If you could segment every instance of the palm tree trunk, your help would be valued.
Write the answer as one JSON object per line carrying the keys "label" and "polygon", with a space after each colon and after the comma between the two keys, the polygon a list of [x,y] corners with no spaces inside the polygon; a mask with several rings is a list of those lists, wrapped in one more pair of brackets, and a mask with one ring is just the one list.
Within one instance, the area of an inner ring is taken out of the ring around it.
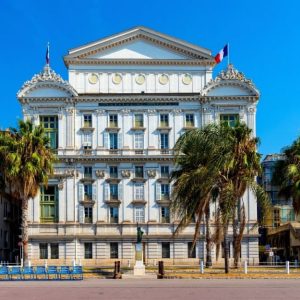
{"label": "palm tree trunk", "polygon": [[244,206],[241,207],[240,216],[241,216],[240,225],[237,231],[238,231],[235,238],[234,243],[234,263],[236,268],[239,267],[240,263],[241,251],[241,245],[244,231],[246,224],[246,218],[244,208]]}
{"label": "palm tree trunk", "polygon": [[22,200],[22,207],[21,222],[22,234],[23,252],[23,261],[24,265],[27,265],[28,263],[28,200],[24,198]]}
{"label": "palm tree trunk", "polygon": [[210,229],[210,206],[208,202],[208,204],[205,212],[206,228],[206,267],[211,267],[212,265],[212,245]]}
{"label": "palm tree trunk", "polygon": [[233,239],[234,257],[234,268],[238,268],[239,266],[239,259],[240,253],[238,245],[238,216],[239,212],[236,210],[238,210],[237,205],[234,210],[233,219]]}
{"label": "palm tree trunk", "polygon": [[226,274],[229,273],[229,247],[228,234],[228,230],[229,224],[227,221],[226,224],[224,226],[224,254],[225,268],[225,272]]}

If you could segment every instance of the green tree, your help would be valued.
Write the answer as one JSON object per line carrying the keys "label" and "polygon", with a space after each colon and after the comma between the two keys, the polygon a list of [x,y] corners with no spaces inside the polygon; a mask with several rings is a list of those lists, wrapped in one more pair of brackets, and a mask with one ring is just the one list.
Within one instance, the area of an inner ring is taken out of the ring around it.
{"label": "green tree", "polygon": [[300,137],[298,137],[292,144],[284,149],[283,154],[283,160],[279,160],[276,164],[272,180],[273,184],[280,186],[279,194],[287,198],[292,198],[293,204],[294,209],[297,214],[300,212]]}
{"label": "green tree", "polygon": [[55,157],[48,145],[49,141],[45,134],[42,126],[35,126],[29,121],[19,121],[19,127],[3,133],[0,136],[0,156],[2,160],[2,167],[1,172],[7,186],[10,186],[9,192],[16,198],[20,199],[22,212],[21,219],[22,238],[24,255],[24,263],[28,262],[28,202],[37,195],[41,184],[47,185],[49,175],[53,173],[53,164]]}
{"label": "green tree", "polygon": [[213,192],[219,175],[219,171],[224,163],[226,151],[220,147],[221,138],[218,125],[209,125],[202,129],[195,129],[187,132],[179,138],[174,148],[175,152],[175,161],[176,169],[172,172],[173,188],[173,200],[171,206],[173,213],[179,218],[180,222],[176,230],[176,234],[183,229],[190,223],[192,219],[196,217],[195,231],[193,241],[193,248],[199,237],[200,225],[205,215],[206,233],[206,265],[211,267],[211,249],[212,243],[210,229],[210,205],[214,199]]}

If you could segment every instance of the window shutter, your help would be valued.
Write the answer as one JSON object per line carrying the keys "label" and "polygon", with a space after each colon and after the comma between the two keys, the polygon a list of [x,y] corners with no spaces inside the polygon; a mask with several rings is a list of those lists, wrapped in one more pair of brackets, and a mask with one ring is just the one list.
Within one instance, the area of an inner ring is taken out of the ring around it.
{"label": "window shutter", "polygon": [[84,201],[84,187],[82,183],[79,183],[78,187],[79,191],[79,196],[78,194],[79,199],[78,197],[79,202],[82,201]]}
{"label": "window shutter", "polygon": [[79,223],[82,223],[80,224],[84,223],[85,216],[84,215],[84,206],[83,205],[79,205]]}
{"label": "window shutter", "polygon": [[92,200],[96,202],[97,198],[97,183],[95,182],[92,187]]}
{"label": "window shutter", "polygon": [[161,200],[161,184],[157,182],[156,185],[156,198],[157,202],[159,200]]}
{"label": "window shutter", "polygon": [[121,200],[123,196],[123,186],[122,182],[118,184],[118,200]]}
{"label": "window shutter", "polygon": [[104,132],[104,136],[103,134],[104,138],[104,148],[108,149],[109,147],[109,133],[108,132]]}
{"label": "window shutter", "polygon": [[104,199],[105,201],[109,201],[110,195],[109,185],[110,184],[106,183],[104,185]]}
{"label": "window shutter", "polygon": [[123,148],[122,133],[119,133],[118,136],[118,149],[122,149]]}

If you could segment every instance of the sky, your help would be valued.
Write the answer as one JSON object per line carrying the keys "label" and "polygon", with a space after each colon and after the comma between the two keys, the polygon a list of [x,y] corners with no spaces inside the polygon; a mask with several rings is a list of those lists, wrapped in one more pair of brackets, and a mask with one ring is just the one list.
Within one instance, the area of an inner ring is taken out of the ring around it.
{"label": "sky", "polygon": [[[215,0],[211,1],[195,0],[184,1],[180,0],[143,0],[116,0],[112,1],[94,0],[83,1],[53,0],[44,1],[36,0],[0,0],[0,30],[1,44],[0,51],[1,91],[0,128],[14,127],[22,116],[20,105],[16,98],[16,94],[24,82],[31,79],[33,75],[41,71],[45,63],[45,56],[47,41],[51,43],[51,67],[65,79],[67,79],[67,71],[62,58],[69,49],[136,26],[142,25],[211,50],[214,55],[229,41],[230,47],[230,60],[238,70],[243,72],[247,78],[251,78],[261,93],[257,111],[257,134],[261,141],[259,151],[263,155],[280,152],[282,148],[292,143],[300,134],[300,54],[300,20],[299,16],[300,4],[299,0]],[[227,66],[225,61],[214,68],[214,76]]]}

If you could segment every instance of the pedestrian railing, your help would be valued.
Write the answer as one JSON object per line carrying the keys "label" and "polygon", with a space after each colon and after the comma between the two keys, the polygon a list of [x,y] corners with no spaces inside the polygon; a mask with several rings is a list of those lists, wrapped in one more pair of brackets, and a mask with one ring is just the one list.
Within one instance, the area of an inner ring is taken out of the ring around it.
{"label": "pedestrian railing", "polygon": [[65,280],[83,280],[83,271],[81,266],[75,266],[71,267],[67,266],[35,266],[37,267],[29,266],[22,267],[18,266],[0,266],[0,280]]}

